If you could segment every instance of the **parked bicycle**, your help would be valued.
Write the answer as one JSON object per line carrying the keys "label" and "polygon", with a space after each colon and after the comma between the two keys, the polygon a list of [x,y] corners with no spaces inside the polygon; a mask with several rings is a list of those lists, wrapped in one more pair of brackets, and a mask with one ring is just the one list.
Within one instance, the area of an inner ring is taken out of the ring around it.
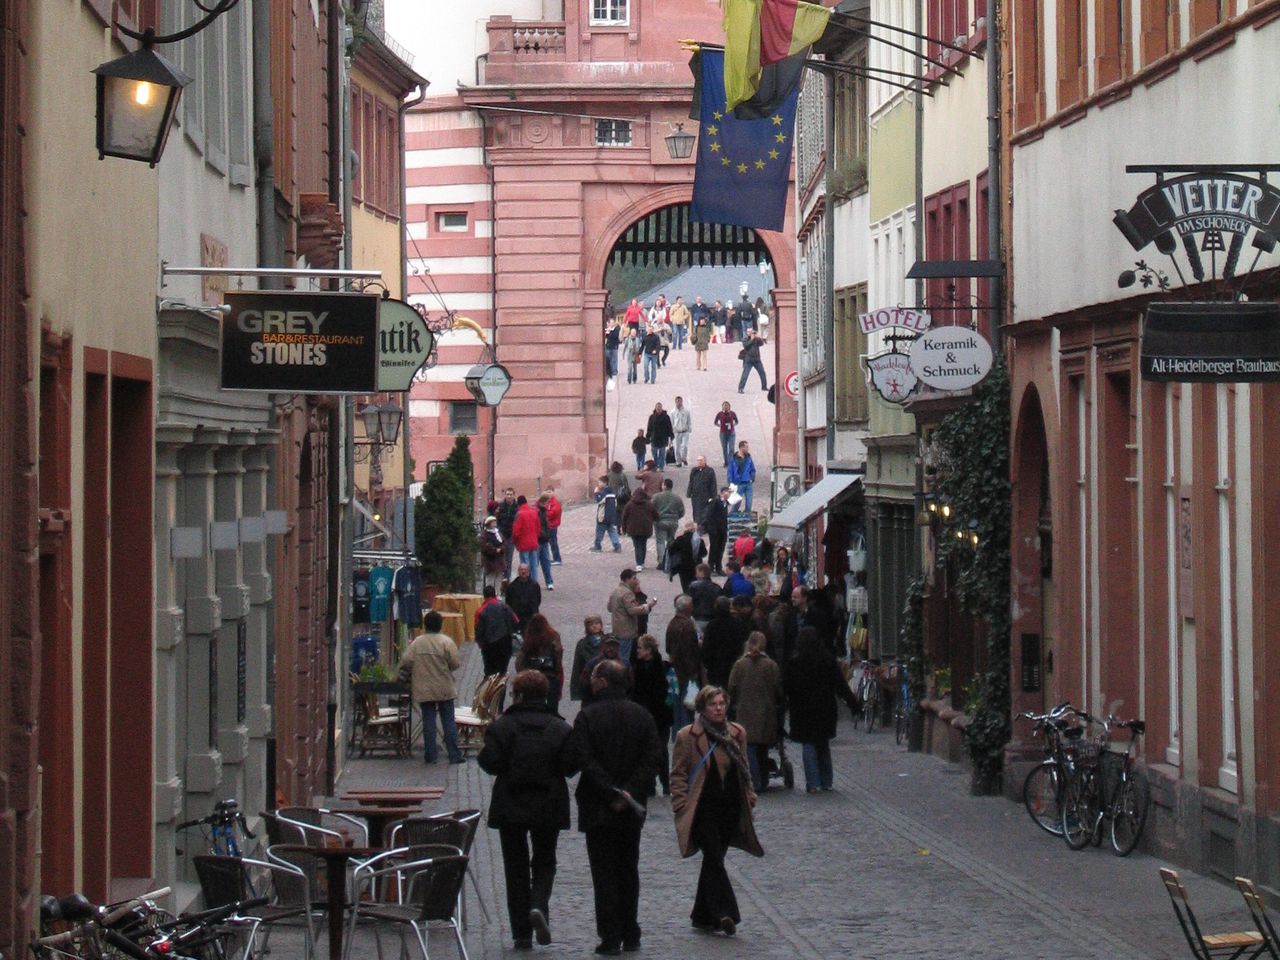
{"label": "parked bicycle", "polygon": [[170,888],[164,887],[116,905],[95,905],[79,894],[61,898],[45,896],[41,903],[41,936],[31,941],[30,948],[36,960],[54,960],[58,958],[102,960],[124,956],[136,960],[157,960],[162,955],[148,950],[156,922],[167,917],[154,902],[170,895]]}
{"label": "parked bicycle", "polygon": [[[237,830],[248,840],[256,840],[256,835],[249,830],[246,819],[236,799],[225,799],[217,802],[212,813],[207,816],[178,824],[175,829],[180,832],[199,827],[210,855],[239,857],[243,855],[241,846],[237,837]],[[179,856],[185,851],[177,850]]]}
{"label": "parked bicycle", "polygon": [[[1114,854],[1125,857],[1137,846],[1145,824],[1149,799],[1149,787],[1144,776],[1137,770],[1133,755],[1138,737],[1145,733],[1145,721],[1125,720],[1110,715],[1101,724],[1102,730],[1099,739],[1082,743],[1078,764],[1064,783],[1061,814],[1064,841],[1074,850],[1082,849],[1091,842],[1096,846],[1101,844],[1104,827],[1109,826],[1110,841]],[[1113,731],[1127,729],[1130,735],[1123,751],[1110,750]]]}
{"label": "parked bicycle", "polygon": [[915,705],[911,692],[910,675],[911,671],[909,663],[898,660],[894,667],[899,683],[898,696],[894,711],[895,727],[895,742],[900,745],[908,738],[911,714],[915,711]]}
{"label": "parked bicycle", "polygon": [[[862,708],[860,718],[865,727],[867,733],[871,733],[878,719],[881,708],[879,674],[879,665],[873,661],[863,660],[857,669],[857,681],[855,693]],[[856,728],[859,718],[855,716],[854,723]]]}
{"label": "parked bicycle", "polygon": [[1067,773],[1074,768],[1077,744],[1084,734],[1088,715],[1078,711],[1067,701],[1042,714],[1025,712],[1014,718],[1034,721],[1033,736],[1044,736],[1044,759],[1029,772],[1023,783],[1023,800],[1029,816],[1040,828],[1055,836],[1061,836],[1061,798]]}

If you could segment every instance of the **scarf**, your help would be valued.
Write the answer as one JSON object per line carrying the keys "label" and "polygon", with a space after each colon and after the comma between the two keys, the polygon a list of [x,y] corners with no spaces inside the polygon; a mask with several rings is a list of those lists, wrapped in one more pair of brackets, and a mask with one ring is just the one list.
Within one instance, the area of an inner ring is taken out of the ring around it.
{"label": "scarf", "polygon": [[705,716],[701,717],[703,728],[712,744],[723,748],[731,761],[744,771],[749,770],[747,762],[734,738],[730,735],[727,721],[722,727],[717,728],[712,725]]}

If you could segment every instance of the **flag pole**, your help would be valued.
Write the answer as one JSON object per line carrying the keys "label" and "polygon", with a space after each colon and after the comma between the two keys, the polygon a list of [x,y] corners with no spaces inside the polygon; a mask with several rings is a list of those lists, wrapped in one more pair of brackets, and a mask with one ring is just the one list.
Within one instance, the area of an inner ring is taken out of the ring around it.
{"label": "flag pole", "polygon": [[964,55],[980,60],[985,59],[978,49],[968,49],[924,34],[891,24],[855,14],[832,12],[831,17],[841,21],[847,21],[853,24],[876,27],[915,38],[925,40]]}

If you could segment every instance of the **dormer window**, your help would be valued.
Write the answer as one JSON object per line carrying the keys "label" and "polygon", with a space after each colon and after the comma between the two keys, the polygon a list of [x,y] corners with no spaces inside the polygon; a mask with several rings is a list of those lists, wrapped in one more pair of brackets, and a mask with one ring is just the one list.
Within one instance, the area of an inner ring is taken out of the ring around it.
{"label": "dormer window", "polygon": [[591,0],[592,4],[591,24],[605,26],[623,26],[629,24],[629,0]]}

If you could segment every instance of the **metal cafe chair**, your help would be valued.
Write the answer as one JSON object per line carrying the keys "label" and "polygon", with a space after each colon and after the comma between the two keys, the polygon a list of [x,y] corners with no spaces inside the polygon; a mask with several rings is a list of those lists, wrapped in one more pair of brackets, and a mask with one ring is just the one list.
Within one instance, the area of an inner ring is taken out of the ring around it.
{"label": "metal cafe chair", "polygon": [[[304,936],[304,959],[312,956],[316,937],[311,908],[311,887],[305,872],[294,864],[227,856],[197,855],[193,860],[206,908],[210,909],[231,904],[270,892],[271,902],[241,915],[232,916],[226,923],[229,928],[248,932],[241,958],[248,960],[256,954],[260,957],[267,952],[267,944],[273,925],[301,919]],[[266,931],[258,945],[258,933],[264,926]]]}
{"label": "metal cafe chair", "polygon": [[423,960],[429,960],[427,941],[429,929],[434,925],[448,927],[453,933],[461,960],[469,960],[457,915],[457,904],[466,873],[468,858],[464,856],[447,856],[393,864],[384,868],[358,871],[359,886],[369,885],[370,890],[376,889],[377,882],[382,876],[402,875],[408,883],[403,903],[385,903],[364,899],[358,888],[348,925],[344,960],[349,960],[358,923],[362,918],[372,922],[379,959],[382,955],[379,927],[384,924],[400,926],[402,956],[407,948],[406,933],[412,931],[422,952]]}

